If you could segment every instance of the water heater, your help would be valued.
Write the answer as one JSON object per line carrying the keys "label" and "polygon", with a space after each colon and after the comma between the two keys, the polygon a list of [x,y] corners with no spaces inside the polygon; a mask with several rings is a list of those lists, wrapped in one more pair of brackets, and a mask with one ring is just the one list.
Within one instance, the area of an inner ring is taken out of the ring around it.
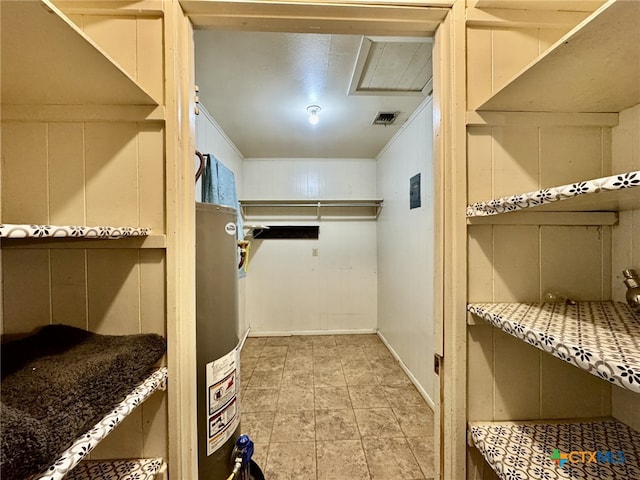
{"label": "water heater", "polygon": [[218,480],[227,478],[231,471],[230,459],[235,442],[240,433],[239,353],[237,349],[238,341],[238,271],[236,221],[236,209],[214,204],[196,203],[196,318],[198,457],[198,480]]}

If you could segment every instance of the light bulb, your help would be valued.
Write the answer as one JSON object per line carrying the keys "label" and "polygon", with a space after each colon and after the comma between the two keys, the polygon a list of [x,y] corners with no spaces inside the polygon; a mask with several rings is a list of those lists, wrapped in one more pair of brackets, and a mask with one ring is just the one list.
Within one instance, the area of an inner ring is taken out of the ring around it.
{"label": "light bulb", "polygon": [[308,111],[310,115],[309,117],[309,121],[312,125],[316,125],[319,121],[318,113],[321,109],[321,107],[317,105],[312,105],[307,107],[307,111]]}

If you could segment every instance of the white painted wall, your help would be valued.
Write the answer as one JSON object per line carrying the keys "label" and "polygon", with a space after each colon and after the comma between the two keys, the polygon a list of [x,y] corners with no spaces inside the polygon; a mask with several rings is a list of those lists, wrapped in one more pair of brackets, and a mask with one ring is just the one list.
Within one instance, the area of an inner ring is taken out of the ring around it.
{"label": "white painted wall", "polygon": [[[433,244],[432,105],[426,101],[376,159],[324,158],[255,158],[244,159],[215,122],[206,112],[197,119],[197,146],[204,153],[213,153],[235,172],[241,199],[385,199],[379,220],[361,220],[315,219],[307,217],[284,217],[260,218],[259,223],[248,219],[245,223],[290,224],[320,224],[320,238],[316,240],[253,240],[248,274],[241,282],[241,316],[243,324],[251,327],[252,335],[372,332],[378,329],[393,350],[406,366],[425,395],[433,399],[435,377],[432,372],[433,336]],[[422,208],[409,211],[409,178],[417,173],[422,175]]]}
{"label": "white painted wall", "polygon": [[[204,154],[212,154],[226,166],[234,172],[239,198],[242,194],[243,159],[242,155],[233,143],[227,136],[219,125],[202,104],[200,104],[200,115],[196,116],[196,136],[195,141],[197,150]],[[242,335],[249,326],[247,321],[245,305],[246,289],[246,283],[244,278],[240,278],[238,287],[239,293],[239,334]],[[201,183],[201,178],[196,184],[196,201],[198,202],[202,200]],[[199,162],[198,157],[194,155],[194,172],[198,170]]]}
{"label": "white painted wall", "polygon": [[[384,199],[384,207],[377,223],[378,253],[378,328],[381,334],[409,370],[424,392],[430,399],[434,398],[436,377],[433,372],[434,330],[433,315],[433,273],[434,249],[433,226],[434,218],[433,199],[433,178],[432,103],[429,98],[415,113],[378,156],[377,167],[378,196]],[[409,196],[410,178],[421,173],[421,193],[422,207],[409,210]]]}
{"label": "white painted wall", "polygon": [[[377,315],[376,296],[377,292],[376,225],[375,220],[316,220],[309,217],[285,218],[281,216],[277,220],[262,217],[259,223],[276,224],[320,224],[320,235],[318,240],[252,240],[252,250],[246,282],[246,314],[252,329],[252,335],[267,334],[334,333],[342,332],[375,331]],[[376,162],[372,159],[260,159],[244,160],[244,199],[376,199]],[[315,248],[318,255],[312,256]]]}
{"label": "white painted wall", "polygon": [[[200,103],[200,115],[196,116],[196,149],[205,154],[212,154],[226,166],[233,171],[236,179],[236,187],[238,190],[238,196],[242,196],[243,157],[241,153],[204,106]],[[201,179],[196,183],[196,201],[201,201]],[[194,156],[194,172],[197,170],[199,162],[198,158]]]}

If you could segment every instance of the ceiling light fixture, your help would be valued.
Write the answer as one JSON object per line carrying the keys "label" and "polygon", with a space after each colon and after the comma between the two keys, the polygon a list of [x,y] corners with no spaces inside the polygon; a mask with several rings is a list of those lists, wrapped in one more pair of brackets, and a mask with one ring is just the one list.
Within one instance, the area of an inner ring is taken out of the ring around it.
{"label": "ceiling light fixture", "polygon": [[306,108],[310,115],[309,120],[309,121],[312,125],[316,125],[319,121],[319,119],[318,114],[321,109],[321,107],[317,105],[311,105]]}

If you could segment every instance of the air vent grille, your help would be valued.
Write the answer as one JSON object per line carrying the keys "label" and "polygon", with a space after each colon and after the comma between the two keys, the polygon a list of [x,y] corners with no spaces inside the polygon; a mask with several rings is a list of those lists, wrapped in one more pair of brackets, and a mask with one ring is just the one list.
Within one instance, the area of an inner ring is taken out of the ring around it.
{"label": "air vent grille", "polygon": [[398,116],[400,112],[378,112],[376,116],[373,121],[373,125],[390,125],[394,123]]}

